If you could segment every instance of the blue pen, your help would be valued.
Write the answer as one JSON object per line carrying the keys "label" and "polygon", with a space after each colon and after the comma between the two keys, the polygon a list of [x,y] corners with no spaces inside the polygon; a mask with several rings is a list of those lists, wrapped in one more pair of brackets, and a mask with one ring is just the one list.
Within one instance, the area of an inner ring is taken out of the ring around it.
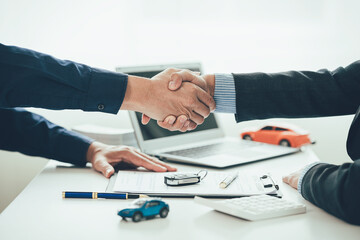
{"label": "blue pen", "polygon": [[65,198],[77,198],[96,199],[100,198],[111,199],[132,199],[137,198],[148,197],[147,195],[139,194],[118,193],[109,193],[89,192],[73,192],[65,191],[63,192],[62,193],[62,197]]}

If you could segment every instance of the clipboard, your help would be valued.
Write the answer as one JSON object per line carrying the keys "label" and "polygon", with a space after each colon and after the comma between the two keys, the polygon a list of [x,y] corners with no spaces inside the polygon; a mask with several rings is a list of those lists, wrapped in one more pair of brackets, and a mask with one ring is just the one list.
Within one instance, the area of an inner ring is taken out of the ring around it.
{"label": "clipboard", "polygon": [[166,186],[164,183],[164,176],[172,173],[161,173],[137,171],[119,171],[118,173],[113,175],[110,180],[107,191],[121,193],[144,194],[153,197],[191,197],[198,196],[210,198],[230,198],[241,197],[265,194],[278,197],[283,197],[279,187],[273,179],[270,174],[266,174],[254,175],[243,172],[239,172],[239,176],[225,189],[220,189],[219,184],[228,174],[228,172],[213,172],[209,171],[207,177],[199,183],[191,185],[176,187]]}

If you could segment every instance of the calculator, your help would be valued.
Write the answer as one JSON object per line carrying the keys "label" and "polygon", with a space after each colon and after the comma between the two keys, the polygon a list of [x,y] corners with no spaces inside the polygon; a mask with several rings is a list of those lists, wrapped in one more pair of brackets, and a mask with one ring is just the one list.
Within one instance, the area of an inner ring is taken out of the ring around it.
{"label": "calculator", "polygon": [[306,206],[302,204],[286,200],[280,198],[267,195],[258,195],[254,196],[228,199],[224,200],[214,200],[202,198],[196,196],[194,200],[198,203],[209,207],[221,212],[237,217],[252,221],[285,216],[303,213],[307,212],[306,211]]}

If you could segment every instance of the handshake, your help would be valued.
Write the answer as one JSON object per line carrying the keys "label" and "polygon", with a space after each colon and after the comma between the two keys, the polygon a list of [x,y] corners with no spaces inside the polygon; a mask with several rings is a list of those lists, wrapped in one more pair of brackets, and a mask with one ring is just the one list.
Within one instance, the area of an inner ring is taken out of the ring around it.
{"label": "handshake", "polygon": [[205,118],[209,116],[210,112],[215,111],[215,102],[213,98],[215,86],[215,79],[214,75],[208,75],[200,76],[199,73],[188,70],[184,70],[169,68],[150,79],[133,76],[129,76],[127,88],[124,100],[121,107],[122,110],[130,110],[143,113],[142,120],[142,124],[147,124],[151,118],[155,119],[160,127],[173,131],[179,130],[183,132],[195,129],[198,125],[203,123]]}

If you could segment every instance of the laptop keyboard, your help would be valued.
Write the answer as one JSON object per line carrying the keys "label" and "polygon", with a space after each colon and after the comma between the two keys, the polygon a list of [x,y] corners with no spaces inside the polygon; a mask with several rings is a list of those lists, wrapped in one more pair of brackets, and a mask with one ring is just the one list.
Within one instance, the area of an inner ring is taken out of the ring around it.
{"label": "laptop keyboard", "polygon": [[256,146],[258,145],[251,142],[243,141],[241,144],[237,143],[227,142],[219,143],[208,145],[192,148],[173,151],[167,152],[164,154],[169,154],[179,156],[193,158],[201,158],[211,156],[217,154],[224,154],[228,153],[237,154],[243,154],[245,149],[248,150],[252,147]]}

